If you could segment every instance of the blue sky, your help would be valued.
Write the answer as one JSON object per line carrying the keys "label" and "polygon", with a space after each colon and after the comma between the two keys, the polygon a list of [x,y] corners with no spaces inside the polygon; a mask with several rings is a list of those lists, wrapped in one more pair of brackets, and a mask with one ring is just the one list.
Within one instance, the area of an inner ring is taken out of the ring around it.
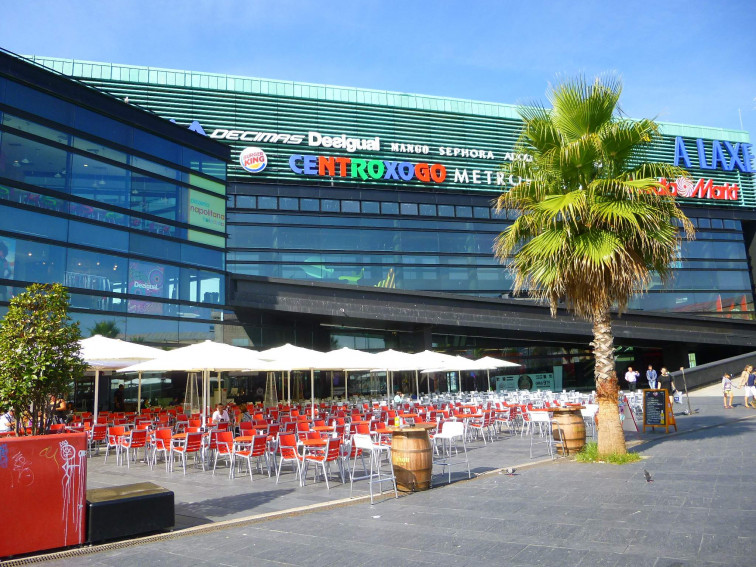
{"label": "blue sky", "polygon": [[172,0],[19,0],[4,3],[0,24],[0,46],[17,53],[82,59],[419,93],[509,103],[543,100],[549,83],[561,76],[616,71],[624,80],[622,107],[630,116],[735,129],[740,129],[739,108],[745,130],[756,136],[756,2],[752,0],[717,2],[696,0],[616,1],[565,1],[337,0]]}

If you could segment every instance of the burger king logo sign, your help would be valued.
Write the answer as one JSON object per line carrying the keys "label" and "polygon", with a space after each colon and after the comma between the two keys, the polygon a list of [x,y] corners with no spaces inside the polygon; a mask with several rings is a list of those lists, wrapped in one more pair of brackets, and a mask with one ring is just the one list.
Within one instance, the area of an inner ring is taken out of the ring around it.
{"label": "burger king logo sign", "polygon": [[255,147],[246,147],[240,154],[239,161],[242,168],[248,172],[253,173],[258,173],[264,170],[268,162],[267,156],[262,149]]}

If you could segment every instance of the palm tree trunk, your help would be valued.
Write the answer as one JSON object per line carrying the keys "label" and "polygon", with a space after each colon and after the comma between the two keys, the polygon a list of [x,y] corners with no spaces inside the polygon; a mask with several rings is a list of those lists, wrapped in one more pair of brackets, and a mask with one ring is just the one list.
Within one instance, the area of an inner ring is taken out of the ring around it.
{"label": "palm tree trunk", "polygon": [[608,308],[604,310],[593,319],[593,329],[594,339],[591,344],[594,350],[596,391],[599,408],[598,415],[598,456],[605,456],[611,454],[623,454],[627,452],[623,428],[619,416],[618,394],[619,390],[614,361],[613,335],[611,328],[611,320]]}

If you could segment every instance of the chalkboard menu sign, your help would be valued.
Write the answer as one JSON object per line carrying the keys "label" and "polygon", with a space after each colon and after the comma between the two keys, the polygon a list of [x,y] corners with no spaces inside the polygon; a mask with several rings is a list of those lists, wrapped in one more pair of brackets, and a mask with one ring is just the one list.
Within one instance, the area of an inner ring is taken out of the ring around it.
{"label": "chalkboard menu sign", "polygon": [[668,393],[666,389],[645,389],[643,392],[643,429],[645,433],[646,427],[661,427],[667,430],[672,423],[673,418],[669,404]]}

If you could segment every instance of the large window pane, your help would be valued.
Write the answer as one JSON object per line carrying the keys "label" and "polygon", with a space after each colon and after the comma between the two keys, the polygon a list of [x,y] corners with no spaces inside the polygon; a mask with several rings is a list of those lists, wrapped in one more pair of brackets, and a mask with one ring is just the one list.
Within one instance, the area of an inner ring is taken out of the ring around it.
{"label": "large window pane", "polygon": [[2,205],[0,205],[0,230],[4,230],[48,238],[65,242],[67,237],[68,227],[68,221],[65,219],[51,216],[40,213]]}
{"label": "large window pane", "polygon": [[119,256],[73,249],[69,249],[66,266],[65,285],[72,287],[100,291],[111,291],[117,293],[125,293],[127,288],[127,259]]}
{"label": "large window pane", "polygon": [[100,248],[122,252],[128,252],[129,246],[129,235],[126,231],[112,229],[105,227],[71,220],[69,224],[69,234],[68,238],[69,242],[85,245],[92,245],[94,242]]}
{"label": "large window pane", "polygon": [[130,172],[121,168],[83,156],[73,155],[71,161],[71,193],[80,197],[128,209],[130,202]]}

